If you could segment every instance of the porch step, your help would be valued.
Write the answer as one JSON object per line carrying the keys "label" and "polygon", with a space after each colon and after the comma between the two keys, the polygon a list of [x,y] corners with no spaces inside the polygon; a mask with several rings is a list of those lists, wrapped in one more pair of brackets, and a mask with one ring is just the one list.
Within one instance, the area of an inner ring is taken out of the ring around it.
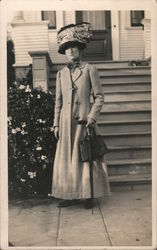
{"label": "porch step", "polygon": [[134,174],[130,175],[110,176],[109,179],[111,185],[111,189],[113,186],[126,185],[132,185],[130,186],[145,184],[151,184],[151,174]]}
{"label": "porch step", "polygon": [[147,158],[145,159],[132,159],[114,160],[107,160],[108,174],[110,178],[117,176],[117,181],[119,178],[119,176],[126,175],[131,176],[135,177],[134,176],[142,174],[148,174],[150,175],[152,171],[151,170],[151,159],[147,159]]}
{"label": "porch step", "polygon": [[127,136],[142,135],[149,135],[152,133],[150,131],[144,132],[135,131],[129,132],[131,131],[123,132],[115,132],[115,129],[113,132],[109,133],[104,133],[106,132],[102,133],[101,132],[102,136],[106,137],[113,136]]}
{"label": "porch step", "polygon": [[105,94],[104,99],[105,103],[108,102],[126,102],[131,101],[129,102],[140,101],[151,101],[151,91],[143,90],[133,91],[135,90],[129,90],[127,91],[118,91],[120,92],[114,91],[107,91],[103,94]]}
{"label": "porch step", "polygon": [[129,131],[124,133],[122,132],[118,132],[112,131],[112,133],[101,133],[105,141],[108,146],[135,146],[133,145],[140,146],[144,145],[147,146],[151,146],[151,133],[150,131],[146,132],[129,132]]}
{"label": "porch step", "polygon": [[144,83],[146,82],[151,83],[151,79],[149,74],[144,76],[142,75],[138,75],[140,76],[134,75],[127,76],[125,75],[121,75],[120,77],[120,75],[116,77],[117,76],[112,77],[112,75],[108,76],[107,77],[103,76],[100,78],[102,86],[104,84],[110,84],[108,83],[115,84],[120,84],[120,83],[122,84],[131,83],[129,84],[134,83]]}
{"label": "porch step", "polygon": [[137,93],[147,93],[152,91],[143,90],[139,89],[141,90],[137,90],[135,91],[131,89],[132,90],[121,90],[115,91],[117,90],[113,91],[115,90],[104,91],[104,93],[105,95],[110,94],[131,94],[134,93],[132,94]]}
{"label": "porch step", "polygon": [[[151,120],[151,111],[147,110],[141,110],[143,111],[135,110],[126,110],[125,112],[125,110],[117,112],[116,111],[111,112],[107,112],[103,111],[103,108],[102,110],[99,117],[98,116],[98,121],[106,121],[125,120],[129,121],[134,120],[147,120],[147,121]],[[104,107],[106,105],[105,103]]]}
{"label": "porch step", "polygon": [[151,131],[151,121],[147,120],[117,120],[119,121],[115,120],[117,121],[98,121],[98,124],[100,132],[106,131],[104,132],[109,133],[111,133],[113,130],[117,132],[128,132],[126,131],[133,132],[144,132]]}
{"label": "porch step", "polygon": [[120,83],[116,83],[110,82],[112,83],[105,83],[101,84],[103,89],[104,93],[111,91],[116,92],[121,91],[119,92],[126,91],[131,91],[129,90],[136,91],[141,91],[139,90],[147,91],[151,91],[151,84],[148,82],[134,82],[136,83],[130,82],[132,83],[126,82]]}
{"label": "porch step", "polygon": [[134,165],[136,166],[137,165],[151,164],[151,159],[147,158],[149,159],[133,159],[135,160],[131,159],[117,160],[107,160],[107,165],[110,167],[119,167],[117,166],[125,167],[127,164],[127,166]]}
{"label": "porch step", "polygon": [[110,153],[106,154],[106,159],[110,161],[111,160],[115,160],[115,159],[119,161],[120,160],[126,160],[131,159],[131,162],[136,161],[134,160],[138,161],[138,159],[142,159],[144,160],[148,158],[151,159],[151,146],[149,145],[145,146],[141,145],[134,145],[130,146],[126,145],[121,146],[117,145],[119,146],[108,146],[109,150],[109,152]]}
{"label": "porch step", "polygon": [[129,132],[117,132],[113,131],[112,133],[103,133],[101,134],[105,137],[112,136],[126,136],[130,135],[128,136],[137,135],[149,135],[152,133],[150,131],[144,132],[139,132],[137,131],[133,132],[127,131]]}
{"label": "porch step", "polygon": [[151,67],[149,66],[130,66],[127,64],[118,64],[120,65],[116,64],[118,65],[114,64],[109,64],[101,63],[103,64],[97,63],[99,64],[91,63],[100,71],[110,71],[114,70],[117,71],[115,70],[122,71],[120,70],[129,71],[139,72],[145,70],[150,71],[151,69]]}
{"label": "porch step", "polygon": [[104,103],[106,104],[102,107],[101,112],[102,113],[113,113],[117,112],[115,113],[128,112],[144,112],[151,111],[151,102],[147,102],[143,101],[144,102],[140,101],[142,102],[127,102],[123,103],[119,102],[111,103]]}
{"label": "porch step", "polygon": [[125,102],[109,103],[105,103],[101,110],[100,114],[98,118],[98,122],[101,121],[122,121],[132,121],[136,120],[141,121],[139,120],[151,121],[151,102],[149,101],[140,101],[142,102],[136,101],[133,102]]}
{"label": "porch step", "polygon": [[126,124],[140,124],[147,123],[151,123],[151,121],[149,120],[128,120],[130,121],[126,120],[117,120],[119,121],[115,120],[117,121],[98,121],[98,125],[100,126],[107,125],[115,125],[113,124],[117,125],[121,124],[119,125]]}
{"label": "porch step", "polygon": [[141,188],[144,184],[144,188],[146,184],[151,184],[151,158],[141,159],[132,159],[132,156],[130,159],[114,160],[107,160],[108,171],[110,184],[111,187],[111,191],[120,190],[124,190],[127,188],[135,188],[140,185]]}
{"label": "porch step", "polygon": [[90,60],[88,61],[90,64],[94,64],[97,68],[98,67],[102,65],[105,65],[107,68],[107,66],[109,67],[113,67],[117,68],[121,67],[128,66],[129,62],[128,60],[121,60],[117,61],[117,60],[112,61],[114,60],[100,61],[94,61]]}
{"label": "porch step", "polygon": [[150,70],[148,69],[142,70],[141,68],[140,70],[130,69],[131,70],[127,69],[127,70],[123,68],[124,69],[119,70],[115,69],[98,70],[100,78],[107,77],[124,77],[129,76],[127,77],[136,78],[134,77],[139,78],[140,76],[144,76],[146,77],[150,76]]}
{"label": "porch step", "polygon": [[106,67],[118,69],[122,67],[125,68],[123,67],[136,68],[150,68],[150,65],[146,66],[130,66],[130,61],[137,61],[135,60],[137,59],[133,60],[135,59],[131,60],[117,60],[119,61],[115,60],[99,61],[93,61],[91,60],[87,61],[91,64],[94,64],[96,67],[101,68]]}

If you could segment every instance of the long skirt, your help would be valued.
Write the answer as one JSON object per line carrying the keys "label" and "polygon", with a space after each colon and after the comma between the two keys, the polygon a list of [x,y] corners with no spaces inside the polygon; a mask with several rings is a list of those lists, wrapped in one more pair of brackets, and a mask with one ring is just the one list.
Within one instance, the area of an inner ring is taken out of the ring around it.
{"label": "long skirt", "polygon": [[[51,195],[56,198],[72,200],[70,199],[86,199],[91,198],[90,174],[89,169],[89,162],[81,162],[80,156],[79,145],[79,141],[84,138],[85,130],[85,125],[79,125],[76,120],[77,119],[72,118],[71,123],[71,157],[70,162],[67,157],[68,153],[68,145],[65,146],[66,136],[70,136],[61,130],[65,130],[64,125],[61,121],[61,124],[59,134],[60,136],[57,145],[53,171],[52,187],[52,191]],[[94,198],[96,198],[110,195],[110,189],[106,163],[104,155],[102,158],[93,161],[93,180]]]}

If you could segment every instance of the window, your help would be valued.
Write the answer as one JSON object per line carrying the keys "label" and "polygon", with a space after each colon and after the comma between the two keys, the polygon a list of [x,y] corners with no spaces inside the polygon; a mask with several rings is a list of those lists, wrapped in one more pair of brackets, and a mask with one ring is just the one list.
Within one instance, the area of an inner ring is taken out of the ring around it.
{"label": "window", "polygon": [[144,17],[144,11],[131,11],[131,26],[135,27],[136,26],[143,26],[143,24],[141,22]]}
{"label": "window", "polygon": [[48,20],[49,22],[49,29],[56,29],[56,11],[42,11],[41,16],[42,14],[42,20]]}

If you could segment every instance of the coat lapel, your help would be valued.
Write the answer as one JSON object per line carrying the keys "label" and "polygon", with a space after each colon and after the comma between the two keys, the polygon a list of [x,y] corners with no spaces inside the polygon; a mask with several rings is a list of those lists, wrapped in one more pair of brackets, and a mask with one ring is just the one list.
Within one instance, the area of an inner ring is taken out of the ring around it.
{"label": "coat lapel", "polygon": [[74,83],[80,76],[81,76],[82,72],[80,68],[78,67],[77,67],[72,74],[72,79]]}
{"label": "coat lapel", "polygon": [[[72,74],[72,79],[74,83],[76,80],[78,80],[78,79],[82,74],[82,70],[85,66],[85,64],[81,63],[80,62],[80,66],[75,68],[74,72]],[[70,71],[69,72],[70,74]]]}

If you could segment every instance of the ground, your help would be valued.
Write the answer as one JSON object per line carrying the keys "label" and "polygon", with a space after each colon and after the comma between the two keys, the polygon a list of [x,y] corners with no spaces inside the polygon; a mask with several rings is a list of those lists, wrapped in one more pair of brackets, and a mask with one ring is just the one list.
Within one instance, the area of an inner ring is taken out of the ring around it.
{"label": "ground", "polygon": [[152,225],[151,220],[151,188],[139,188],[139,187],[133,190],[127,190],[112,192],[112,195],[108,198],[101,198],[96,200],[96,205],[92,215],[92,209],[88,210],[84,209],[83,202],[74,206],[59,209],[57,206],[59,200],[50,198],[44,199],[31,199],[23,201],[21,200],[11,201],[9,205],[9,242],[15,246],[38,246],[42,247],[47,246],[123,246],[152,246],[152,234],[151,229]]}

